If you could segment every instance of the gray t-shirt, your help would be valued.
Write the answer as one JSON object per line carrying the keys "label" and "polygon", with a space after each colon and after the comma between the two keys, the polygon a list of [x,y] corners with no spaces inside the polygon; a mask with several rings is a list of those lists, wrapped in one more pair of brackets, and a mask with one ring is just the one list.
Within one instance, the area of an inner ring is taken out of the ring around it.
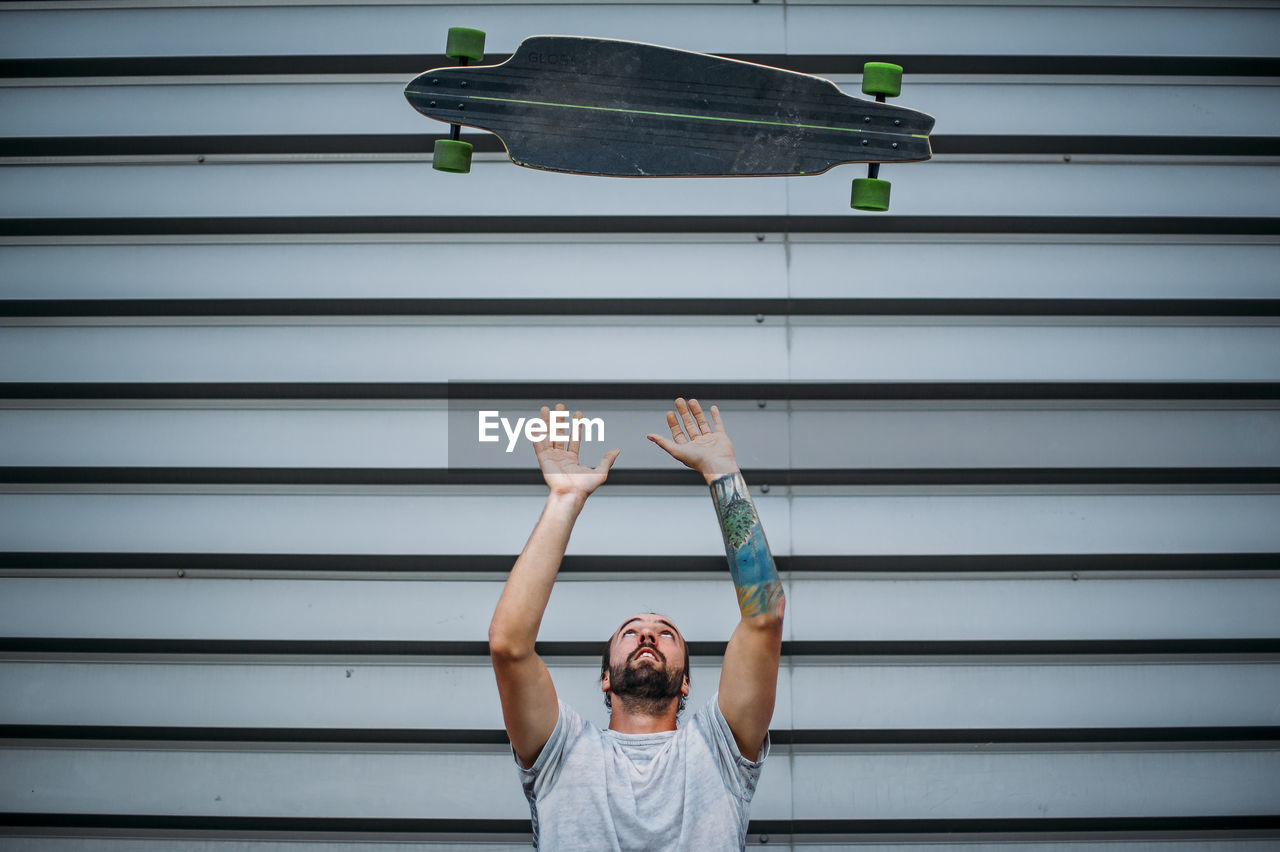
{"label": "gray t-shirt", "polygon": [[744,849],[749,807],[770,744],[767,735],[757,762],[743,758],[714,696],[677,730],[648,734],[624,734],[594,726],[561,701],[556,727],[531,769],[517,765],[531,812],[535,845],[547,852],[570,850],[660,852],[679,850],[702,852]]}

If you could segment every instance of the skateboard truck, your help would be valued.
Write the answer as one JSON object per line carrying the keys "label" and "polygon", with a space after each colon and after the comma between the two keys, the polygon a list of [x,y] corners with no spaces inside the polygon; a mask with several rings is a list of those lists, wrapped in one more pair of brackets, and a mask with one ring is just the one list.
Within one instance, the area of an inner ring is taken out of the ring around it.
{"label": "skateboard truck", "polygon": [[[440,139],[435,142],[433,156],[433,169],[453,173],[469,173],[473,150],[472,144],[460,140],[461,124],[450,123],[450,140]],[[456,60],[459,66],[465,66],[470,61],[482,61],[485,38],[484,31],[463,27],[453,27],[448,30],[445,54],[448,58]]]}
{"label": "skateboard truck", "polygon": [[[872,162],[868,164],[868,176],[864,179],[855,179],[852,184],[851,207],[862,211],[883,212],[889,209],[890,181],[878,179],[880,163]],[[878,103],[885,103],[887,97],[897,97],[900,93],[903,68],[895,64],[879,62],[869,62],[864,65],[864,75],[861,89],[864,94],[874,95]]]}

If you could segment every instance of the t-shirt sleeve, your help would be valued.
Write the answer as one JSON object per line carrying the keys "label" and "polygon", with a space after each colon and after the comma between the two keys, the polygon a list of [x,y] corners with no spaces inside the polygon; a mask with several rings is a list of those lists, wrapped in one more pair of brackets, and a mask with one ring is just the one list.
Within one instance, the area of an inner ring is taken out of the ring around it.
{"label": "t-shirt sleeve", "polygon": [[770,750],[770,739],[767,733],[757,761],[750,761],[742,755],[727,721],[724,717],[718,703],[717,693],[696,713],[695,722],[706,738],[717,763],[722,778],[727,788],[741,799],[750,801],[755,792],[763,764]]}
{"label": "t-shirt sleeve", "polygon": [[542,750],[531,767],[524,769],[512,748],[512,752],[525,792],[534,797],[540,797],[555,783],[569,744],[580,735],[585,723],[577,712],[562,701],[558,701],[559,711],[556,725]]}

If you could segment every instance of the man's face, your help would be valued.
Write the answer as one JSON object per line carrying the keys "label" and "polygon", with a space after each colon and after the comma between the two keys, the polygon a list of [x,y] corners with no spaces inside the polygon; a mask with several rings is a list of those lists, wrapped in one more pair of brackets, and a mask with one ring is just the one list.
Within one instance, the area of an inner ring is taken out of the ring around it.
{"label": "man's face", "polygon": [[685,662],[686,646],[677,629],[668,619],[656,614],[638,614],[627,619],[614,635],[611,647],[609,671],[602,678],[602,688],[616,695],[652,700],[668,700],[689,692]]}

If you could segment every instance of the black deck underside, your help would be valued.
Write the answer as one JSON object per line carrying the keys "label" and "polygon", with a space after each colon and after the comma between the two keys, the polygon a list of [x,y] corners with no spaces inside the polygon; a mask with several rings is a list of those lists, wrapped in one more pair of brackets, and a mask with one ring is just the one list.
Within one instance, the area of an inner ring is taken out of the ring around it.
{"label": "black deck underside", "polygon": [[917,111],[844,95],[833,83],[822,78],[708,55],[625,41],[559,36],[539,36],[526,39],[507,62],[498,65],[432,69],[411,81],[404,94],[412,105],[428,117],[490,131],[501,137],[514,163],[535,168],[609,176],[795,175],[820,173],[840,163],[919,161],[929,159],[933,118]]}

